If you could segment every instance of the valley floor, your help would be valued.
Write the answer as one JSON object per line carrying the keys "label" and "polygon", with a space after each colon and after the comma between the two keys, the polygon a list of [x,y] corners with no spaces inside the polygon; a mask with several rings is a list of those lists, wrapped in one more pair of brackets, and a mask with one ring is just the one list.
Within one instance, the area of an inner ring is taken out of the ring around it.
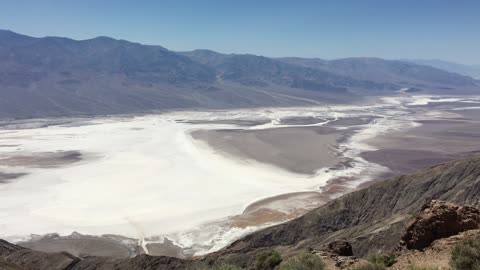
{"label": "valley floor", "polygon": [[341,195],[366,185],[374,180],[410,172],[452,159],[478,154],[480,150],[480,118],[477,98],[410,97],[404,96],[364,106],[345,106],[200,112],[177,112],[159,115],[84,119],[45,119],[3,123],[0,132],[0,219],[1,237],[44,252],[66,250],[75,255],[102,255],[124,258],[143,253],[181,257],[203,254],[217,250],[234,240],[256,230],[292,219]]}

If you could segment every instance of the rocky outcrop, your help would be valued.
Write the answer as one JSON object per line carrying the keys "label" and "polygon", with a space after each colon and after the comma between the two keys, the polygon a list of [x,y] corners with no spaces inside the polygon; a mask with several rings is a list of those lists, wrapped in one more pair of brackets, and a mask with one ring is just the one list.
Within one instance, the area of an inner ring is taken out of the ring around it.
{"label": "rocky outcrop", "polygon": [[476,238],[480,237],[480,230],[470,230],[445,238],[438,239],[431,243],[429,247],[427,247],[420,251],[415,249],[410,250],[406,249],[400,250],[396,255],[396,262],[392,267],[392,269],[409,269],[407,270],[416,269],[451,269],[450,260],[452,250],[458,243],[468,238]]}
{"label": "rocky outcrop", "polygon": [[328,251],[314,251],[313,253],[318,255],[323,259],[327,266],[327,269],[352,269],[352,267],[359,264],[360,263],[365,263],[366,261],[362,259],[354,257],[355,256],[342,256],[332,253]]}
{"label": "rocky outcrop", "polygon": [[341,256],[353,256],[352,246],[345,240],[341,240],[336,240],[329,243],[327,247],[328,247],[328,251],[334,254]]}
{"label": "rocky outcrop", "polygon": [[406,247],[408,249],[415,249],[420,250],[426,248],[435,240],[455,235],[461,232],[469,230],[478,229],[480,224],[480,211],[476,208],[469,206],[461,206],[446,202],[433,200],[425,205],[423,209],[414,220],[407,225],[406,232],[402,239],[401,245]]}
{"label": "rocky outcrop", "polygon": [[35,251],[12,244],[2,240],[0,240],[0,257],[3,261],[5,265],[10,265],[11,268],[16,269],[41,270],[72,269],[70,267],[74,265],[80,261],[80,259],[72,255],[65,252],[59,253],[46,253]]}

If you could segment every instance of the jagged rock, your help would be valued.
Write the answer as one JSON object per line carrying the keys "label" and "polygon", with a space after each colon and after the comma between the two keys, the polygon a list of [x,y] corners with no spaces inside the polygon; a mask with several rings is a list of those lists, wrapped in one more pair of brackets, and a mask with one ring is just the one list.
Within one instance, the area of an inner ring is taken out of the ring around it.
{"label": "jagged rock", "polygon": [[[358,264],[362,260],[350,255],[346,256],[342,256],[332,252],[329,250],[327,245],[326,247],[323,247],[327,250],[317,250],[312,253],[316,254],[322,258],[327,264],[328,266],[328,262],[331,262],[331,265],[335,265],[335,269],[351,269],[351,266]],[[331,269],[329,268],[327,267],[327,269]]]}
{"label": "jagged rock", "polygon": [[357,258],[349,256],[345,257],[346,256],[340,256],[335,258],[334,257],[336,267],[342,269],[347,269],[351,267],[353,265],[359,262],[359,261]]}
{"label": "jagged rock", "polygon": [[[46,270],[58,270],[71,269],[73,268],[68,268],[78,263],[80,259],[66,252],[56,253],[47,253],[35,251],[12,244],[2,240],[0,240],[0,258],[4,266],[8,264],[11,269]],[[1,269],[9,269],[7,268],[0,268]]]}
{"label": "jagged rock", "polygon": [[344,240],[335,240],[337,241],[333,241],[328,244],[328,250],[333,253],[340,256],[353,256],[352,245],[351,247],[350,243]]}
{"label": "jagged rock", "polygon": [[433,200],[429,203],[425,204],[419,215],[411,222],[407,225],[406,232],[402,238],[401,245],[406,247],[408,249],[415,249],[420,250],[426,248],[435,240],[455,235],[461,232],[479,228],[480,220],[480,211],[476,208],[469,206],[460,206],[455,204],[442,201]]}

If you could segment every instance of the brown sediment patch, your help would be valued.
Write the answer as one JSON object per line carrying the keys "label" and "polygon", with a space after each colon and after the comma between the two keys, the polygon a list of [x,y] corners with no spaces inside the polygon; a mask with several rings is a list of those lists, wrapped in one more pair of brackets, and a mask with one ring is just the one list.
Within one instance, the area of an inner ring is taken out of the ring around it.
{"label": "brown sediment patch", "polygon": [[82,154],[78,151],[59,151],[57,152],[51,152],[29,153],[18,153],[0,156],[0,164],[4,166],[20,166],[42,168],[49,168],[62,166],[81,161],[82,159]]}
{"label": "brown sediment patch", "polygon": [[337,197],[350,191],[353,191],[350,185],[348,184],[356,180],[354,177],[337,177],[327,182],[327,184],[323,187],[320,190],[322,194],[325,198],[328,198],[328,201]]}
{"label": "brown sediment patch", "polygon": [[18,245],[34,250],[46,252],[60,252],[65,251],[78,257],[101,256],[116,258],[130,258],[143,253],[141,247],[136,244],[137,240],[119,236],[92,236],[75,233],[69,236],[60,236],[56,234],[48,235],[27,241],[18,243]]}
{"label": "brown sediment patch", "polygon": [[356,179],[349,177],[340,177],[330,180],[324,187],[320,188],[318,192],[313,191],[289,193],[279,195],[259,200],[246,207],[242,214],[231,217],[230,220],[232,226],[237,227],[259,226],[270,223],[284,222],[298,217],[313,209],[323,205],[332,199],[353,190],[348,183]]}
{"label": "brown sediment patch", "polygon": [[254,202],[247,207],[242,214],[231,217],[232,226],[244,228],[250,226],[258,226],[270,223],[286,221],[299,216],[312,209],[322,205],[328,201],[328,199],[325,195],[318,192],[298,192],[294,193],[283,194],[267,198]]}
{"label": "brown sediment patch", "polygon": [[221,153],[245,160],[254,160],[263,163],[274,165],[279,167],[297,173],[308,174],[314,174],[319,168],[333,166],[338,162],[335,149],[339,136],[339,132],[332,128],[322,127],[290,127],[286,128],[279,128],[260,130],[225,129],[221,130],[197,130],[190,133],[194,139],[201,140],[207,143]]}

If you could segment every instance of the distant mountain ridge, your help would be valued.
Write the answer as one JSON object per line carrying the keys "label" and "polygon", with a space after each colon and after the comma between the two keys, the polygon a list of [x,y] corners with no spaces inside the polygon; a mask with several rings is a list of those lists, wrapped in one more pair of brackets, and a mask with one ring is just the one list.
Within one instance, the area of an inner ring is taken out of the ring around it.
{"label": "distant mountain ridge", "polygon": [[0,30],[0,118],[19,118],[74,115],[90,115],[147,112],[174,109],[196,109],[201,108],[218,109],[277,106],[304,106],[335,102],[351,102],[366,96],[379,95],[388,95],[402,88],[411,87],[427,92],[460,94],[479,92],[480,82],[469,77],[444,71],[436,68],[399,61],[392,61],[374,58],[351,58],[328,61],[317,59],[289,58],[270,58],[256,55],[222,54],[207,50],[197,50],[189,52],[176,52],[161,47],[102,37],[79,41],[60,37],[36,38],[18,34],[7,30]]}
{"label": "distant mountain ridge", "polygon": [[460,74],[471,77],[476,79],[480,79],[480,65],[468,65],[462,64],[446,61],[435,59],[417,59],[413,60],[402,60],[405,61],[410,62],[421,65],[425,65],[430,66],[441,69],[451,72]]}

